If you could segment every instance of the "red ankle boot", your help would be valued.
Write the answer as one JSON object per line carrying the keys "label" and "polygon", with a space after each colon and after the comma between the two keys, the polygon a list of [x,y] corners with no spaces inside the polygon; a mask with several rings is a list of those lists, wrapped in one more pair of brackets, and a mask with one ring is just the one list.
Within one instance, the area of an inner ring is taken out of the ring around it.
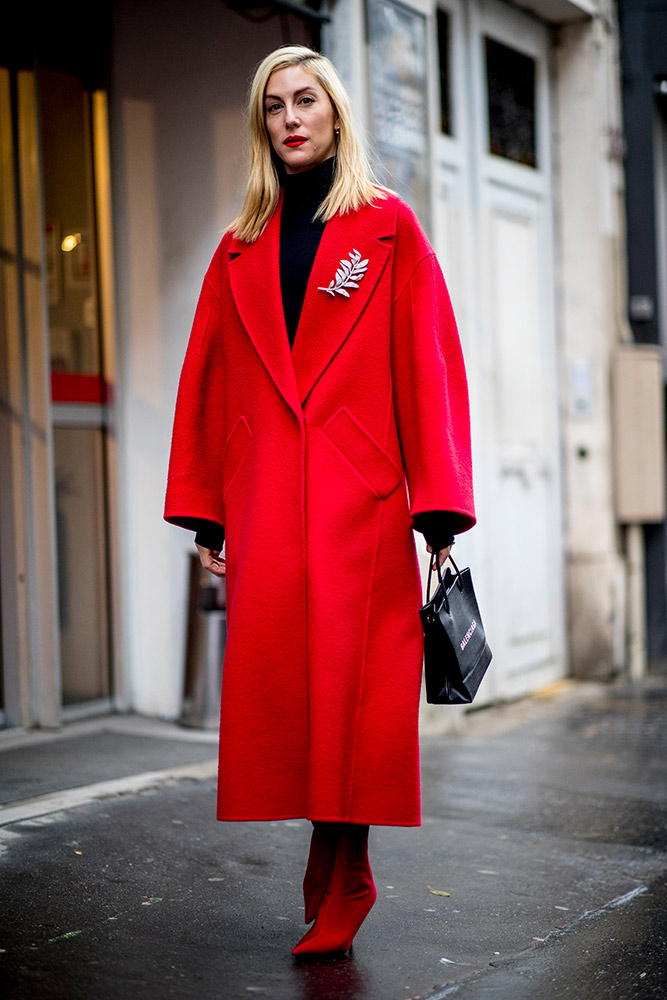
{"label": "red ankle boot", "polygon": [[303,883],[303,892],[305,907],[304,921],[309,924],[314,920],[326,889],[333,869],[336,850],[337,836],[337,824],[320,822],[314,822],[307,865]]}
{"label": "red ankle boot", "polygon": [[377,894],[368,858],[368,826],[345,824],[340,827],[333,870],[328,886],[324,892],[313,927],[305,934],[293,950],[294,955],[317,954],[348,951],[361,925],[376,901]]}

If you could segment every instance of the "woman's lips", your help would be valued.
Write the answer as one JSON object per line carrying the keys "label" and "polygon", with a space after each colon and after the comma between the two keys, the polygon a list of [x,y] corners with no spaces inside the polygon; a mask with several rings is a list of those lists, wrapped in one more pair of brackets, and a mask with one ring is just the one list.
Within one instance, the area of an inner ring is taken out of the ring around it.
{"label": "woman's lips", "polygon": [[283,144],[290,146],[299,146],[303,144],[307,139],[301,136],[291,136],[286,139]]}

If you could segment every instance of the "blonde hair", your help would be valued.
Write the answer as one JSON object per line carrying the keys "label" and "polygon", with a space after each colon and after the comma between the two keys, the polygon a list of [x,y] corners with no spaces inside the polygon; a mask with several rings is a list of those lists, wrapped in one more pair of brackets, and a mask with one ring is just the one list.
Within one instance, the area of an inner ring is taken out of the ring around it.
{"label": "blonde hair", "polygon": [[344,214],[378,198],[386,198],[388,189],[378,185],[360,141],[347,92],[334,66],[326,56],[302,45],[284,45],[267,55],[256,69],[250,90],[247,110],[249,131],[249,175],[241,213],[226,227],[236,238],[250,243],[256,240],[275,209],[280,196],[280,182],[276,164],[276,157],[265,124],[264,97],[269,78],[275,72],[291,66],[301,66],[313,76],[328,95],[340,125],[336,150],[336,166],[332,187],[313,218],[326,222],[338,213]]}

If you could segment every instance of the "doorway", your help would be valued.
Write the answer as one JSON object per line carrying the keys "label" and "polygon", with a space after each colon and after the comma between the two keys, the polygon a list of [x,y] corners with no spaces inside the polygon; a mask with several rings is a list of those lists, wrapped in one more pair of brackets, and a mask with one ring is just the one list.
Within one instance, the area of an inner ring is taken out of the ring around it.
{"label": "doorway", "polygon": [[436,22],[439,77],[439,130],[435,137],[436,219],[434,238],[451,290],[470,369],[476,490],[480,528],[465,546],[471,555],[496,663],[480,693],[481,700],[516,697],[554,682],[565,674],[564,558],[560,541],[562,534],[554,254],[549,72],[550,38],[547,26],[537,18],[497,0],[440,0]]}
{"label": "doorway", "polygon": [[108,462],[108,437],[112,416],[111,374],[106,370],[105,332],[100,299],[102,277],[100,273],[94,138],[94,97],[75,75],[50,69],[39,69],[38,82],[42,164],[51,406],[52,419],[61,695],[64,718],[110,707],[113,690],[112,676]]}
{"label": "doorway", "polygon": [[105,92],[88,89],[77,74],[48,68],[28,69],[0,66],[0,181],[0,421],[0,649],[0,724],[54,727],[65,719],[109,710],[118,687],[114,680],[112,593],[114,447],[113,436],[113,339],[108,148]]}

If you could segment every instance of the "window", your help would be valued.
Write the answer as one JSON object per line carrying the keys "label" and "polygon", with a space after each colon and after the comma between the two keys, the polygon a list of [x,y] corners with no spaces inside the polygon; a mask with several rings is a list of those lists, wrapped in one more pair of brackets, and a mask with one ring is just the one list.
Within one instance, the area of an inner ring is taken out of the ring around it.
{"label": "window", "polygon": [[451,108],[450,57],[450,14],[445,10],[438,8],[437,13],[437,33],[439,68],[440,110],[440,130],[442,134],[453,135]]}
{"label": "window", "polygon": [[488,106],[489,150],[491,154],[503,157],[532,167],[536,167],[535,64],[535,60],[487,36],[485,40]]}

